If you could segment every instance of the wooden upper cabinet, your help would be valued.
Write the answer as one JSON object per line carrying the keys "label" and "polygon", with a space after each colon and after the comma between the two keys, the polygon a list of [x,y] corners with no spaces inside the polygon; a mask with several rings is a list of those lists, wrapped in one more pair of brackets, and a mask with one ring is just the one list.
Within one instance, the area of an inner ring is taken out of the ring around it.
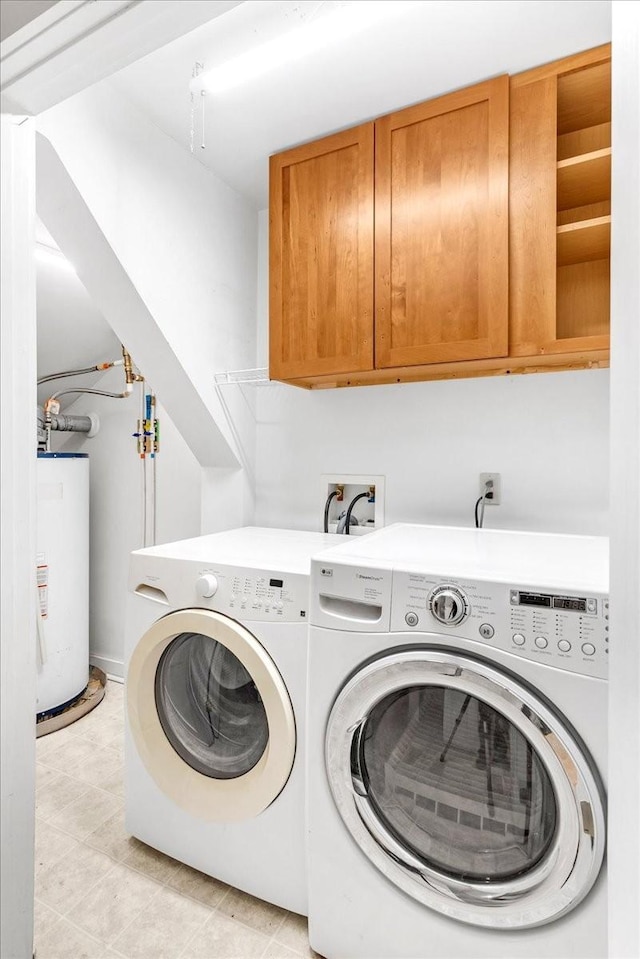
{"label": "wooden upper cabinet", "polygon": [[376,275],[375,366],[383,368],[505,356],[508,351],[508,182],[509,78],[502,76],[386,116],[376,122],[376,243]]}
{"label": "wooden upper cabinet", "polygon": [[611,141],[611,46],[605,45],[512,77],[510,107],[510,353],[513,357],[581,353],[584,357],[609,348],[609,281]]}
{"label": "wooden upper cabinet", "polygon": [[369,123],[271,157],[270,166],[270,376],[274,379],[292,380],[310,376],[373,369],[373,326],[374,124]]}
{"label": "wooden upper cabinet", "polygon": [[602,366],[608,364],[611,140],[611,46],[605,45],[510,77],[501,76],[385,116],[375,121],[271,157],[270,173],[270,377],[311,388]]}

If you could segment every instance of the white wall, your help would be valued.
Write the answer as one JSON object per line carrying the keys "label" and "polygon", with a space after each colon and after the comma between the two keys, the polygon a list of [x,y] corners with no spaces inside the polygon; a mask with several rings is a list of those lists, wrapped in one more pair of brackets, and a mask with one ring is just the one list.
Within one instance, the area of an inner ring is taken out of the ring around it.
{"label": "white wall", "polygon": [[597,534],[608,533],[608,370],[504,377],[309,392],[278,385],[260,391],[257,457],[256,521],[260,524],[320,529],[324,502],[319,488],[322,473],[379,474],[386,476],[385,521],[472,525],[480,471],[500,472],[502,476],[502,506],[486,508],[485,526]]}
{"label": "white wall", "polygon": [[160,131],[111,87],[107,81],[45,113],[38,121],[38,129],[50,139],[110,243],[154,317],[174,345],[181,361],[205,396],[213,395],[212,375],[216,370],[249,367],[255,360],[256,215],[253,207],[212,173],[192,159],[185,149]]}
{"label": "white wall", "polygon": [[[126,599],[129,552],[143,547],[143,464],[137,453],[134,434],[140,411],[140,390],[137,386],[132,397],[124,400],[82,396],[68,409],[68,413],[97,412],[100,418],[100,432],[91,440],[82,434],[52,433],[52,449],[87,452],[90,456],[90,660],[109,673],[122,676],[124,637],[123,611]],[[199,535],[201,527],[201,484],[203,471],[160,404],[157,413],[160,420],[160,452],[156,458],[157,496],[157,542],[162,543]],[[118,391],[122,389],[123,372],[117,369],[105,373],[97,385],[101,390]],[[148,488],[151,493],[151,460],[147,459]]]}
{"label": "white wall", "polygon": [[[100,362],[118,359],[121,355],[119,342],[89,296],[72,268],[62,257],[40,256],[36,248],[37,277],[37,351],[39,376],[68,369],[85,368]],[[75,378],[44,384],[38,388],[38,401],[41,405],[53,391],[76,385]],[[98,373],[83,376],[82,385],[89,386],[100,377]],[[63,397],[60,406],[65,409],[73,402],[73,398]]]}
{"label": "white wall", "polygon": [[[255,366],[257,219],[252,207],[133,109],[105,83],[40,117],[38,126],[50,138],[85,203],[160,330],[161,337],[138,336],[133,359],[152,382],[164,349],[171,351],[214,416],[220,431],[230,439],[240,464],[237,469],[202,468],[171,420],[172,408],[160,409],[162,447],[158,460],[158,543],[252,522],[255,447],[255,411],[234,388],[215,389],[214,372]],[[141,468],[133,437],[139,402],[80,397],[67,412],[98,411],[103,426],[95,439],[56,437],[54,444],[91,453],[91,659],[111,673],[121,673],[123,653],[123,612],[129,551],[141,547]],[[121,309],[117,315],[118,331],[126,345],[132,349],[134,313]],[[114,369],[100,384],[119,392],[122,388],[122,372]],[[69,235],[57,236],[51,220],[45,224],[63,249]],[[109,301],[106,319],[114,317],[114,304]],[[38,192],[47,191],[47,181],[41,177]],[[46,205],[50,213],[56,195]],[[168,395],[160,390],[159,403]]]}
{"label": "white wall", "polygon": [[[234,443],[213,384],[215,371],[252,367],[255,361],[256,216],[254,208],[149,121],[105,82],[58,106],[38,119],[38,128],[51,143],[80,197],[67,188],[56,158],[44,144],[39,153],[38,205],[41,217],[63,251],[68,254],[90,294],[139,365],[163,392],[170,414],[178,423],[192,393],[209,409],[213,422],[203,424],[201,432],[221,432],[233,450]],[[121,310],[109,295],[119,281],[115,271],[108,290],[99,285],[114,256],[130,282],[133,299],[123,293]],[[179,391],[172,392],[166,375],[169,360],[187,375]],[[218,442],[218,459],[202,463],[208,466],[232,466],[235,461]],[[189,416],[184,416],[183,434],[189,438]],[[95,259],[106,260],[97,276]],[[145,309],[134,309],[135,297]]]}
{"label": "white wall", "polygon": [[[320,529],[323,506],[319,477],[324,473],[381,474],[386,476],[385,521],[472,525],[480,471],[501,472],[503,505],[486,509],[485,526],[599,534],[608,533],[608,370],[595,370],[313,391],[275,384],[255,390],[258,404],[256,522],[265,525]],[[260,292],[258,340],[261,364],[267,365],[267,217],[260,214]]]}

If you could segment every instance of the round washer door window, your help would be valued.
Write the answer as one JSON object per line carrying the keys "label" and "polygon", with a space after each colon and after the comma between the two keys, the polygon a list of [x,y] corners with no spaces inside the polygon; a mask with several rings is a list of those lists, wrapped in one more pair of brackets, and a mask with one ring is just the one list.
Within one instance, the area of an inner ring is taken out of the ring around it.
{"label": "round washer door window", "polygon": [[194,769],[204,775],[218,779],[232,779],[246,775],[257,763],[265,751],[269,737],[268,719],[258,688],[244,665],[230,650],[217,640],[199,633],[184,633],[175,638],[162,654],[156,673],[155,692],[156,707],[165,735],[180,757]]}
{"label": "round washer door window", "polygon": [[127,707],[130,730],[136,750],[145,767],[161,791],[190,814],[208,821],[234,821],[252,818],[268,807],[282,791],[291,773],[296,749],[295,720],[289,694],[275,663],[260,642],[242,625],[215,612],[194,609],[171,613],[156,622],[139,640],[127,669]]}
{"label": "round washer door window", "polygon": [[327,776],[338,811],[361,850],[390,881],[423,904],[459,921],[495,929],[527,928],[552,921],[574,908],[588,893],[600,872],[605,848],[605,802],[601,782],[584,747],[560,715],[514,677],[492,665],[451,650],[416,648],[386,655],[363,666],[341,690],[328,720],[325,745]]}
{"label": "round washer door window", "polygon": [[551,779],[541,759],[519,729],[499,711],[468,693],[432,685],[408,687],[383,698],[368,715],[360,740],[360,752],[356,759],[372,806],[385,827],[429,866],[461,881],[494,882],[515,879],[535,868],[548,851],[556,833],[558,811]]}

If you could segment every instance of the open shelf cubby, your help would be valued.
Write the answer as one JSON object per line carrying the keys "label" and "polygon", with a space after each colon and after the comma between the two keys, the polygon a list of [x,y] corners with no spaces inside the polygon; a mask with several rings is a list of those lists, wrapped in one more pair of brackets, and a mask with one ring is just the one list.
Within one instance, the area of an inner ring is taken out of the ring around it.
{"label": "open shelf cubby", "polygon": [[556,327],[558,339],[580,339],[591,336],[606,336],[609,326],[611,195],[611,63],[607,60],[557,77],[557,306]]}
{"label": "open shelf cubby", "polygon": [[601,149],[562,160],[557,163],[557,196],[558,210],[562,211],[583,205],[600,202],[610,198],[611,168],[611,147]]}
{"label": "open shelf cubby", "polygon": [[557,226],[557,261],[559,267],[594,260],[608,258],[610,253],[610,234],[611,216],[607,215],[591,219],[586,219]]}

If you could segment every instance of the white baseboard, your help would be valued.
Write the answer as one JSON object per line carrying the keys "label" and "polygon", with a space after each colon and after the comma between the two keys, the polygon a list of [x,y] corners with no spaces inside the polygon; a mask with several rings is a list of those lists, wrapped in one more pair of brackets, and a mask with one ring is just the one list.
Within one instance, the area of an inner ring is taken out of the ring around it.
{"label": "white baseboard", "polygon": [[121,661],[91,653],[89,658],[91,664],[96,666],[106,673],[108,678],[120,682],[124,682],[124,663]]}

